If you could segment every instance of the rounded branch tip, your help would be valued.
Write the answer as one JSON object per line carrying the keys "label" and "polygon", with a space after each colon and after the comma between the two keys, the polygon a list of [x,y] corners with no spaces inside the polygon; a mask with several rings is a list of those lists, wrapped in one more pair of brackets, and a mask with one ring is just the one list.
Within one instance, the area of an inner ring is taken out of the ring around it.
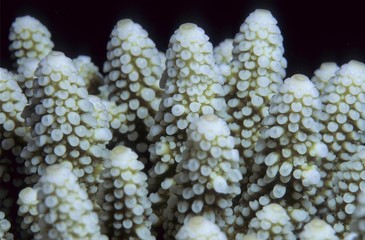
{"label": "rounded branch tip", "polygon": [[127,27],[135,23],[130,19],[126,18],[128,19],[123,19],[119,21],[118,22],[117,24],[119,28],[122,27]]}
{"label": "rounded branch tip", "polygon": [[309,93],[318,90],[316,90],[314,85],[307,76],[300,74],[294,74],[291,78],[287,78],[284,82],[284,85],[288,87],[288,89],[292,92],[296,92]]}
{"label": "rounded branch tip", "polygon": [[182,34],[187,38],[190,39],[195,39],[200,37],[204,31],[202,31],[202,29],[195,24],[193,23],[185,23],[181,25],[178,30]]}
{"label": "rounded branch tip", "polygon": [[193,23],[185,23],[181,25],[180,28],[181,31],[189,31],[193,30],[197,28],[197,25]]}
{"label": "rounded branch tip", "polygon": [[129,148],[124,146],[122,146],[121,145],[113,148],[110,152],[110,159],[138,159],[138,155]]}
{"label": "rounded branch tip", "polygon": [[356,60],[352,60],[348,63],[349,67],[350,67],[354,70],[352,71],[359,71],[363,72],[365,69],[365,64]]}
{"label": "rounded branch tip", "polygon": [[48,64],[48,65],[52,66],[53,69],[61,70],[63,67],[67,66],[72,72],[73,73],[78,73],[78,71],[76,67],[73,63],[71,59],[66,56],[65,55],[63,52],[55,51],[51,51],[50,53],[39,62],[38,68],[41,66]]}
{"label": "rounded branch tip", "polygon": [[267,15],[272,15],[270,11],[266,9],[256,9],[254,12],[255,14],[264,16]]}
{"label": "rounded branch tip", "polygon": [[277,23],[276,19],[275,19],[270,11],[265,9],[256,9],[255,11],[250,14],[248,18],[253,19],[254,19],[254,21],[260,24],[266,25],[267,24],[277,24]]}

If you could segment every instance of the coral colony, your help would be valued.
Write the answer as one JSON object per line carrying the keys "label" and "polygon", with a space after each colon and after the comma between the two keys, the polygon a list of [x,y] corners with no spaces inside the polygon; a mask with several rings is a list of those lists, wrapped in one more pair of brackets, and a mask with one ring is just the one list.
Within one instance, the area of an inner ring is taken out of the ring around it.
{"label": "coral colony", "polygon": [[214,49],[204,30],[192,23],[183,24],[172,34],[166,53],[160,52],[141,26],[129,19],[119,20],[111,32],[102,74],[88,56],[79,56],[72,60],[61,52],[55,51],[50,32],[35,18],[28,16],[16,18],[10,29],[10,49],[14,62],[14,70],[0,69],[0,239],[162,239],[197,240],[300,239],[304,240],[365,239],[365,64],[354,60],[339,66],[335,63],[323,63],[311,79],[301,74],[287,76],[282,35],[275,19],[268,10],[256,10],[248,16],[233,39],[226,39]]}

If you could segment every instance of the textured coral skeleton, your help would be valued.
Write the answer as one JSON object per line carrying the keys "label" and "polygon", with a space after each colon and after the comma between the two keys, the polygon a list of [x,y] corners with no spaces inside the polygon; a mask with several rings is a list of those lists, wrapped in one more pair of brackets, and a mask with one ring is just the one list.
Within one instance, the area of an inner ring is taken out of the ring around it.
{"label": "textured coral skeleton", "polygon": [[284,44],[278,23],[270,11],[259,9],[249,15],[238,30],[237,34],[213,47],[203,29],[192,23],[182,24],[172,35],[166,52],[161,52],[143,27],[129,19],[120,19],[111,31],[102,72],[93,62],[91,57],[82,55],[72,59],[57,51],[51,38],[51,31],[32,16],[17,17],[10,28],[11,57],[14,61],[14,69],[0,69],[0,239],[178,239],[182,240],[225,239],[245,240],[254,239],[294,239],[311,240],[365,239],[365,64],[355,60],[339,64],[332,62],[323,63],[310,78],[302,74],[286,76],[287,61],[284,56]]}

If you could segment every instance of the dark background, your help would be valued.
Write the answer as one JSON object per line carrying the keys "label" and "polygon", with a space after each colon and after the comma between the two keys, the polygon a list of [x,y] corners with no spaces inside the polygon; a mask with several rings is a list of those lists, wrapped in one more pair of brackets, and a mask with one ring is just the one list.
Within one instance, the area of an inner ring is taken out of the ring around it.
{"label": "dark background", "polygon": [[285,56],[288,61],[287,77],[297,73],[302,73],[311,77],[314,71],[324,61],[334,61],[341,65],[352,59],[365,62],[365,13],[360,1],[326,1],[320,0],[314,1],[288,0],[290,1],[268,0],[234,1],[230,0],[210,1],[158,1],[154,0],[146,1],[116,1],[104,0],[100,1],[54,0],[45,1],[35,0],[0,0],[1,44],[0,67],[11,68],[8,35],[11,24],[17,16],[30,15],[40,20],[52,32],[52,39],[55,44],[55,50],[62,51],[68,56],[73,58],[80,54],[89,55],[101,70],[106,54],[106,46],[111,31],[118,20],[124,18],[129,18],[138,23],[149,32],[150,37],[161,51],[165,51],[170,37],[180,24],[187,22],[194,22],[204,29],[214,46],[226,38],[233,38],[249,13],[258,8],[264,8],[270,10],[278,22],[284,38]]}

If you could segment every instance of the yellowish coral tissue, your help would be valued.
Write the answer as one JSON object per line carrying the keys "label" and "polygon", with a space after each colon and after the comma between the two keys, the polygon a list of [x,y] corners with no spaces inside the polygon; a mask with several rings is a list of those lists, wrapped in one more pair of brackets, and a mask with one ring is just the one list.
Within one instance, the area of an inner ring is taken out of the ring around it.
{"label": "yellowish coral tissue", "polygon": [[184,23],[171,35],[168,46],[157,46],[142,26],[131,19],[119,19],[111,29],[110,38],[106,45],[104,66],[93,64],[92,56],[80,55],[72,59],[61,52],[53,50],[52,31],[33,16],[18,16],[9,28],[10,50],[14,65],[11,69],[0,68],[0,240],[31,239],[40,240],[51,239],[204,240],[293,239],[309,240],[365,239],[365,64],[355,59],[343,63],[325,62],[313,70],[313,77],[300,73],[286,77],[287,62],[284,56],[284,38],[279,27],[285,23],[278,22],[269,10],[257,9],[248,15],[235,34],[214,47],[203,28],[194,23]]}

